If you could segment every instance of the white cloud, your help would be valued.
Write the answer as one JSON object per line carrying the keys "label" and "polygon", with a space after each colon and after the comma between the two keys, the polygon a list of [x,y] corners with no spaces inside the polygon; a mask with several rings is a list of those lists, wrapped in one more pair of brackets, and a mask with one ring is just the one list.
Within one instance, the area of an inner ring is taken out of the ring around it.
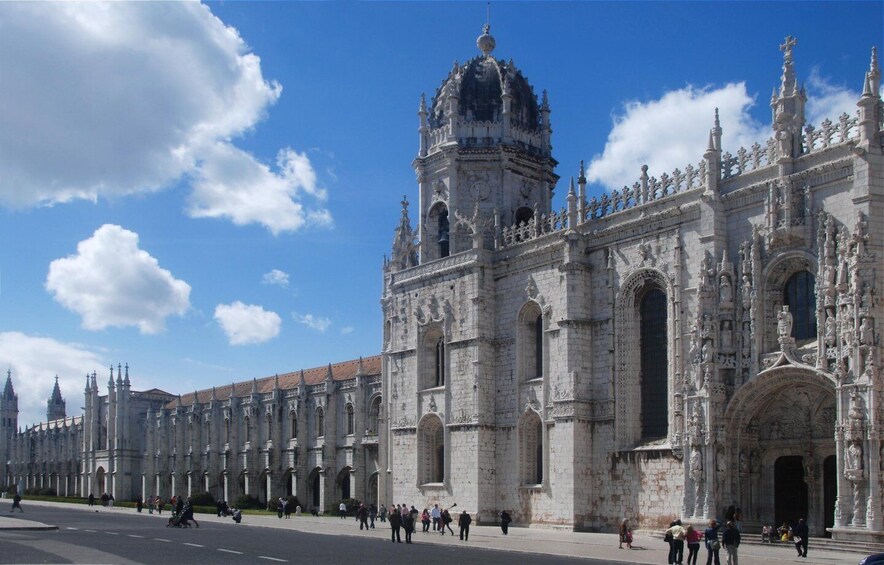
{"label": "white cloud", "polygon": [[354,327],[352,326],[344,326],[340,331],[341,335],[348,335],[354,332]]}
{"label": "white cloud", "polygon": [[289,285],[289,275],[281,270],[274,269],[269,272],[264,274],[262,280],[262,284],[275,285],[286,287]]}
{"label": "white cloud", "polygon": [[[755,141],[763,145],[772,134],[771,124],[757,122],[750,113],[756,102],[755,97],[748,93],[744,82],[728,84],[719,88],[688,86],[682,89],[666,92],[658,99],[645,102],[629,101],[624,104],[623,113],[613,117],[613,126],[601,155],[595,155],[588,166],[587,177],[590,182],[597,182],[610,189],[630,186],[640,178],[642,164],[649,165],[649,175],[658,177],[663,173],[669,174],[677,168],[683,171],[687,165],[697,166],[708,144],[709,132],[713,125],[714,109],[719,107],[723,149],[734,153],[741,147],[749,148]],[[817,126],[826,116],[835,121],[842,112],[854,113],[859,94],[842,87],[832,85],[814,71],[808,79],[807,121]]]}
{"label": "white cloud", "polygon": [[852,91],[846,87],[833,85],[824,77],[820,75],[818,69],[814,68],[809,76],[806,87],[808,96],[805,112],[807,122],[817,127],[827,118],[836,123],[842,113],[846,113],[850,116],[855,116],[857,109],[857,103],[861,93]]}
{"label": "white cloud", "polygon": [[284,231],[295,231],[308,224],[326,226],[331,225],[331,217],[327,210],[320,208],[309,210],[303,206],[301,195],[309,195],[320,201],[325,199],[327,193],[316,185],[315,174],[306,155],[287,148],[280,151],[277,157],[277,172],[272,171],[268,166],[255,160],[251,155],[227,143],[216,143],[206,152],[207,158],[201,162],[195,175],[194,186],[190,201],[189,212],[192,217],[228,218],[236,225],[255,223],[262,224],[274,234]]}
{"label": "white cloud", "polygon": [[752,118],[749,112],[754,103],[754,98],[747,93],[745,82],[728,84],[720,88],[698,88],[691,86],[666,93],[659,99],[646,102],[630,101],[625,103],[623,114],[613,118],[614,123],[602,154],[594,156],[587,171],[587,180],[600,183],[609,188],[619,188],[637,181],[641,173],[641,166],[647,163],[651,177],[670,172],[677,168],[683,170],[688,163],[697,166],[708,143],[709,131],[713,125],[715,107],[719,108],[721,123],[728,145],[737,148],[742,145],[749,146],[756,140],[765,138],[768,130]]}
{"label": "white cloud", "polygon": [[298,314],[294,314],[295,319],[300,323],[305,325],[314,330],[324,333],[332,323],[328,318],[320,317],[316,317],[311,314],[300,315]]}
{"label": "white cloud", "polygon": [[66,404],[67,416],[80,415],[86,374],[95,371],[101,371],[106,365],[99,354],[79,344],[63,343],[47,337],[32,336],[17,332],[0,333],[0,365],[4,370],[0,386],[4,386],[6,378],[5,369],[9,369],[18,399],[19,411],[19,422],[22,426],[46,420],[46,402],[52,392],[55,376],[59,376],[59,385]]}
{"label": "white cloud", "polygon": [[[281,85],[263,78],[259,56],[251,52],[236,30],[214,17],[208,6],[192,2],[36,3],[0,3],[0,66],[3,70],[0,99],[0,204],[16,207],[61,203],[77,199],[93,200],[167,188],[183,178],[195,181],[190,210],[200,217],[226,217],[238,224],[257,223],[276,233],[315,223],[310,214],[329,214],[319,205],[308,209],[301,200],[307,196],[321,203],[324,197],[308,157],[286,148],[281,151],[276,173],[230,142],[255,127],[281,94]],[[221,173],[231,175],[233,182],[220,181]],[[246,204],[242,211],[234,207],[238,201]]]}
{"label": "white cloud", "polygon": [[280,333],[281,319],[277,313],[264,310],[261,306],[253,305],[247,305],[239,301],[233,303],[228,305],[220,304],[216,307],[214,317],[225,333],[230,345],[244,345],[262,343],[274,338]]}
{"label": "white cloud", "polygon": [[183,315],[189,308],[190,285],[173,277],[169,271],[160,267],[158,261],[148,253],[138,247],[138,235],[117,225],[105,224],[94,232],[93,236],[77,244],[77,254],[51,261],[45,286],[57,302],[82,317],[82,326],[92,331],[112,327],[136,326],[142,334],[158,333],[164,329],[165,318],[172,315]]}

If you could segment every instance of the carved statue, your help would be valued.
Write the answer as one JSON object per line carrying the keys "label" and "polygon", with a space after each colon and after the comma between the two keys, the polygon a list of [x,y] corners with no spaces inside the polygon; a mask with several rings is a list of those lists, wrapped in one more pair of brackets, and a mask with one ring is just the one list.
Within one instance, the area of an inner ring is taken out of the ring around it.
{"label": "carved statue", "polygon": [[751,323],[745,322],[743,325],[742,340],[744,349],[751,347]]}
{"label": "carved statue", "polygon": [[870,322],[870,318],[865,316],[862,320],[859,331],[860,344],[870,346],[874,345],[874,331]]}
{"label": "carved statue", "polygon": [[752,290],[751,286],[751,282],[748,274],[744,274],[742,278],[742,287],[741,291],[742,295],[742,305],[745,310],[749,310],[751,306],[751,294]]}
{"label": "carved statue", "polygon": [[701,337],[705,339],[712,339],[714,336],[714,327],[711,318],[708,314],[704,314],[703,319],[701,331]]}
{"label": "carved statue", "polygon": [[690,333],[691,335],[690,339],[689,358],[689,363],[695,363],[699,360],[700,352],[699,340],[698,333],[698,329],[696,323],[691,327]]}
{"label": "carved statue", "polygon": [[849,442],[845,452],[845,460],[846,476],[848,479],[855,480],[862,477],[863,463],[863,451],[861,441],[857,439]]}
{"label": "carved statue", "polygon": [[724,275],[720,277],[720,300],[722,304],[728,304],[732,303],[733,299],[733,292],[729,277]]}
{"label": "carved statue", "polygon": [[702,361],[705,363],[709,363],[713,362],[713,353],[711,345],[711,341],[706,340],[702,347]]}
{"label": "carved statue", "polygon": [[726,348],[730,348],[733,343],[733,333],[730,321],[725,321],[722,328],[721,333],[721,343],[722,347]]}
{"label": "carved statue", "polygon": [[791,337],[793,321],[792,315],[789,311],[789,307],[784,305],[777,318],[778,321],[777,325],[779,338],[787,338]]}
{"label": "carved statue", "polygon": [[748,458],[746,451],[741,451],[739,457],[739,469],[741,473],[747,473],[749,469]]}
{"label": "carved statue", "polygon": [[826,318],[825,327],[825,343],[830,347],[834,346],[836,342],[836,329],[837,327],[834,315],[828,314]]}
{"label": "carved statue", "polygon": [[689,465],[691,478],[695,481],[699,481],[702,479],[703,471],[702,453],[698,445],[694,445],[691,449],[691,453]]}

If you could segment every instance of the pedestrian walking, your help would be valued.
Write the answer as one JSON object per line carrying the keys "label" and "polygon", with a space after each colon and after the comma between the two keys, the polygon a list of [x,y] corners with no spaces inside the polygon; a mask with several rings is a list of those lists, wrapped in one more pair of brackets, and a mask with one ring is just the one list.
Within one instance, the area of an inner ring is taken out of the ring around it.
{"label": "pedestrian walking", "polygon": [[395,508],[391,506],[389,516],[389,521],[391,529],[391,542],[396,542],[401,543],[400,529],[401,529],[402,520],[400,512]]}
{"label": "pedestrian walking", "polygon": [[421,514],[421,522],[423,526],[422,532],[429,532],[430,524],[431,522],[429,512],[427,508],[424,508]]}
{"label": "pedestrian walking", "polygon": [[[402,515],[402,528],[404,529],[406,536],[406,544],[412,544],[412,535],[414,531],[415,527],[415,514],[408,511]],[[405,509],[404,505],[402,509]]]}
{"label": "pedestrian walking", "polygon": [[17,508],[22,514],[23,512],[23,508],[22,510],[21,503],[22,497],[16,492],[13,497],[13,503],[10,512],[11,514]]}
{"label": "pedestrian walking", "polygon": [[500,512],[500,522],[501,528],[503,535],[508,535],[508,527],[512,520],[511,516],[509,514],[505,509]]}
{"label": "pedestrian walking", "polygon": [[740,544],[740,533],[733,522],[732,520],[726,523],[726,528],[722,536],[722,542],[721,542],[727,553],[727,565],[738,565],[738,548]]}
{"label": "pedestrian walking", "polygon": [[136,500],[136,509],[138,513],[141,513],[143,508],[143,504],[140,495]]}
{"label": "pedestrian walking", "polygon": [[716,520],[711,520],[709,527],[704,532],[704,538],[707,551],[707,565],[712,565],[714,560],[714,565],[720,565],[720,561],[719,554],[721,545],[718,539],[718,531],[720,527]]}
{"label": "pedestrian walking", "polygon": [[342,501],[339,505],[339,514],[341,519],[345,519],[346,515],[347,509],[345,502]]}
{"label": "pedestrian walking", "polygon": [[624,518],[621,522],[619,528],[619,542],[620,540],[619,548],[622,549],[624,543],[626,543],[628,549],[631,549],[632,537],[632,533],[629,524],[628,519]]}
{"label": "pedestrian walking", "polygon": [[89,507],[93,507],[95,503],[95,498],[94,494],[90,492],[88,496],[88,505]]}
{"label": "pedestrian walking", "polygon": [[194,518],[194,511],[191,499],[192,498],[188,497],[183,507],[181,514],[182,520],[184,524],[189,525],[189,521],[193,521],[197,528],[200,527],[198,522]]}
{"label": "pedestrian walking", "polygon": [[792,529],[794,543],[799,556],[806,558],[807,557],[809,530],[804,518],[801,518],[795,528]]}
{"label": "pedestrian walking", "polygon": [[369,521],[369,525],[370,529],[375,529],[375,522],[378,512],[378,511],[374,503],[371,503],[368,510]]}
{"label": "pedestrian walking", "polygon": [[668,538],[670,544],[669,559],[668,563],[671,565],[682,565],[683,561],[683,553],[684,547],[685,531],[680,520],[675,520],[666,532],[666,538]]}
{"label": "pedestrian walking", "polygon": [[291,506],[292,506],[287,498],[283,499],[283,510],[284,518],[286,519],[290,519],[291,513]]}
{"label": "pedestrian walking", "polygon": [[687,525],[685,539],[689,552],[686,562],[687,565],[696,565],[698,555],[700,546],[700,541],[702,537],[702,533],[691,525]]}
{"label": "pedestrian walking", "polygon": [[385,504],[380,506],[378,514],[379,518],[382,523],[386,522],[387,513],[388,513],[386,505]]}
{"label": "pedestrian walking", "polygon": [[359,521],[359,526],[360,532],[363,528],[367,531],[369,530],[368,517],[368,509],[361,503],[357,511],[357,517]]}
{"label": "pedestrian walking", "polygon": [[432,523],[432,529],[434,532],[440,530],[441,510],[438,504],[434,504],[434,505],[430,512]]}
{"label": "pedestrian walking", "polygon": [[441,521],[440,532],[443,536],[445,533],[445,528],[447,528],[452,536],[454,535],[453,530],[450,525],[453,520],[450,514],[448,509],[443,509],[441,516]]}
{"label": "pedestrian walking", "polygon": [[279,497],[277,503],[277,511],[278,519],[282,519],[284,514],[284,503],[282,497]]}
{"label": "pedestrian walking", "polygon": [[147,500],[146,505],[148,509],[148,513],[151,515],[153,514],[154,506],[155,504],[153,495],[150,495]]}
{"label": "pedestrian walking", "polygon": [[111,493],[108,497],[108,506],[109,508],[113,508],[114,504],[114,497]]}
{"label": "pedestrian walking", "polygon": [[460,540],[468,541],[470,525],[472,521],[471,517],[466,510],[463,510],[460,516],[458,521],[460,533]]}
{"label": "pedestrian walking", "polygon": [[155,502],[156,508],[158,515],[161,515],[165,503],[164,502],[161,496],[157,496]]}

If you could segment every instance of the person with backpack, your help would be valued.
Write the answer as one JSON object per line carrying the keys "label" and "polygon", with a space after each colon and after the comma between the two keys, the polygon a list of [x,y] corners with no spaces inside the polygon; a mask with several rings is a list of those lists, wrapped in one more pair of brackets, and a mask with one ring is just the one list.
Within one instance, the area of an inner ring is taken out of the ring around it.
{"label": "person with backpack", "polygon": [[722,546],[727,550],[727,565],[738,565],[738,548],[740,544],[740,533],[732,521],[727,521],[726,528],[722,536]]}
{"label": "person with backpack", "polygon": [[402,522],[401,512],[397,511],[395,507],[391,507],[389,514],[389,521],[391,529],[391,542],[396,542],[401,543],[400,531]]}
{"label": "person with backpack", "polygon": [[452,519],[448,509],[443,509],[441,517],[441,522],[440,533],[445,536],[445,528],[447,528],[453,537],[454,533],[450,525],[453,520]]}
{"label": "person with backpack", "polygon": [[508,535],[508,527],[512,520],[511,516],[509,514],[505,509],[500,512],[500,522],[501,528],[503,535]]}

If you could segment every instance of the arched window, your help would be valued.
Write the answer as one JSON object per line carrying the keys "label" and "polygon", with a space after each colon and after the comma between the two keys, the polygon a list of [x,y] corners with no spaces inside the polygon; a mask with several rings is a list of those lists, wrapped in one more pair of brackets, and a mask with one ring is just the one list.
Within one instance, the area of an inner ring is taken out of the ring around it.
{"label": "arched window", "polygon": [[783,300],[793,317],[792,336],[798,341],[816,338],[817,333],[816,314],[815,279],[809,271],[803,270],[792,275],[785,284]]}
{"label": "arched window", "polygon": [[225,439],[225,443],[230,443],[230,421],[227,417],[224,419]]}
{"label": "arched window", "polygon": [[519,334],[517,338],[519,355],[518,371],[522,382],[544,377],[544,364],[544,326],[542,314],[537,304],[533,302],[529,302],[522,311],[519,316],[518,330]]}
{"label": "arched window", "polygon": [[349,402],[346,406],[346,425],[347,435],[353,435],[355,432],[355,414],[353,405]]}
{"label": "arched window", "polygon": [[450,244],[448,210],[444,208],[440,213],[438,219],[438,235],[439,257],[441,258],[448,257],[450,253]]}
{"label": "arched window", "polygon": [[543,483],[543,452],[543,425],[539,415],[534,412],[528,412],[521,420],[519,424],[520,458],[520,472],[522,485],[538,485]]}
{"label": "arched window", "polygon": [[436,340],[435,351],[434,377],[435,387],[444,386],[445,385],[445,352],[444,335]]}
{"label": "arched window", "polygon": [[372,401],[371,405],[368,424],[370,433],[379,433],[381,425],[380,419],[381,409],[381,397],[377,397]]}
{"label": "arched window", "polygon": [[659,288],[651,288],[642,296],[639,309],[640,319],[641,377],[641,439],[656,439],[666,437],[668,429],[668,385],[667,362],[667,311],[666,296]]}
{"label": "arched window", "polygon": [[515,221],[516,225],[529,224],[533,218],[534,212],[531,208],[527,207],[520,207],[516,212],[515,217]]}
{"label": "arched window", "polygon": [[421,483],[444,483],[445,471],[445,460],[444,427],[440,419],[436,416],[427,416],[421,425],[419,436],[419,461],[418,467],[420,474]]}
{"label": "arched window", "polygon": [[292,411],[290,414],[290,439],[297,439],[298,430],[297,413]]}
{"label": "arched window", "polygon": [[324,436],[324,412],[321,407],[316,409],[315,416],[315,437],[319,438]]}
{"label": "arched window", "polygon": [[245,444],[251,442],[251,433],[250,418],[246,416],[243,420],[243,435]]}

